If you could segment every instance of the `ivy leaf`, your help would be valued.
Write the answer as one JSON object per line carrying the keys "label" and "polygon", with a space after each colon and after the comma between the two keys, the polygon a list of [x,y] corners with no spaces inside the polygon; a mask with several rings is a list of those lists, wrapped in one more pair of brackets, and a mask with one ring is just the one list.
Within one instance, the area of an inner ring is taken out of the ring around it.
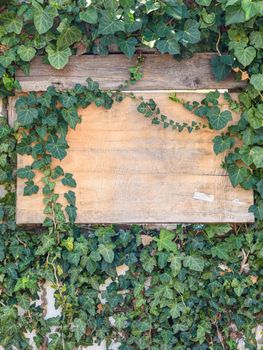
{"label": "ivy leaf", "polygon": [[172,55],[175,55],[180,53],[180,46],[176,37],[176,36],[172,37],[171,37],[166,40],[162,39],[163,40],[158,40],[156,46],[157,48],[162,54],[167,52],[168,53]]}
{"label": "ivy leaf", "polygon": [[54,68],[58,69],[62,69],[68,62],[71,55],[71,51],[70,48],[66,48],[62,50],[56,49],[57,50],[52,49],[50,46],[46,48],[46,50],[48,54],[48,59],[50,63]]}
{"label": "ivy leaf", "polygon": [[161,229],[160,232],[159,238],[154,237],[153,239],[157,242],[157,246],[159,251],[165,250],[167,251],[178,252],[177,246],[176,243],[172,242],[175,237],[175,233],[165,229]]}
{"label": "ivy leaf", "polygon": [[114,34],[119,31],[124,31],[125,29],[125,25],[123,21],[123,20],[118,19],[118,20],[111,16],[106,12],[101,18],[99,23],[98,34],[102,34],[107,35]]}
{"label": "ivy leaf", "polygon": [[75,206],[76,202],[76,196],[74,192],[70,190],[69,192],[68,190],[68,192],[64,194],[64,196],[69,204],[73,206]]}
{"label": "ivy leaf", "polygon": [[75,318],[73,323],[74,329],[74,335],[77,342],[81,342],[80,341],[82,337],[85,333],[86,329],[86,322],[80,318]]}
{"label": "ivy leaf", "polygon": [[77,215],[77,208],[73,205],[68,205],[65,210],[68,216],[70,222],[73,223],[75,222]]}
{"label": "ivy leaf", "polygon": [[252,46],[246,47],[242,44],[237,44],[234,49],[234,53],[240,63],[245,67],[249,65],[255,59],[256,55],[256,49],[253,47]]}
{"label": "ivy leaf", "polygon": [[137,39],[132,37],[133,38],[128,38],[127,40],[123,39],[119,39],[118,41],[118,45],[121,51],[129,58],[131,58],[134,54],[136,50]]}
{"label": "ivy leaf", "polygon": [[32,124],[34,120],[38,118],[38,110],[35,108],[29,107],[25,102],[21,100],[17,100],[16,105],[17,119],[19,123],[23,126],[26,126]]}
{"label": "ivy leaf", "polygon": [[263,179],[261,179],[258,183],[257,181],[257,186],[256,184],[257,190],[263,199]]}
{"label": "ivy leaf", "polygon": [[223,260],[227,262],[231,260],[229,255],[229,251],[228,246],[224,243],[220,243],[222,244],[217,244],[217,245],[211,248],[211,252],[213,257],[218,257],[218,258]]}
{"label": "ivy leaf", "polygon": [[63,31],[59,36],[57,42],[57,46],[58,50],[63,50],[67,48],[76,42],[80,41],[82,36],[81,33],[81,32],[76,26],[72,26],[70,27],[66,27]]}
{"label": "ivy leaf", "polygon": [[0,125],[0,139],[2,139],[11,134],[12,129],[6,125]]}
{"label": "ivy leaf", "polygon": [[74,179],[72,174],[68,173],[66,173],[64,177],[61,181],[64,186],[75,187],[77,186],[76,181]]}
{"label": "ivy leaf", "polygon": [[257,15],[260,15],[260,10],[262,7],[262,3],[258,2],[256,2],[249,0],[241,0],[241,6],[243,10],[245,13],[245,20],[247,21],[251,19],[253,17]]}
{"label": "ivy leaf", "polygon": [[220,136],[216,136],[213,140],[214,146],[213,148],[216,155],[223,152],[228,149],[230,149],[234,146],[235,142],[235,139],[230,137]]}
{"label": "ivy leaf", "polygon": [[8,12],[4,12],[0,14],[0,22],[1,26],[4,26],[6,32],[9,33],[15,33],[19,35],[20,34],[23,27],[23,21],[13,13]]}
{"label": "ivy leaf", "polygon": [[239,4],[237,5],[231,6],[227,9],[225,18],[226,20],[226,24],[227,26],[231,24],[241,23],[245,22],[245,14],[240,5]]}
{"label": "ivy leaf", "polygon": [[55,7],[47,6],[46,8],[42,8],[40,4],[37,4],[37,6],[34,6],[34,11],[33,9],[34,15],[34,24],[36,29],[39,34],[43,34],[47,32],[53,25],[54,19],[57,15],[57,11]]}
{"label": "ivy leaf", "polygon": [[114,250],[113,250],[115,246],[114,244],[99,244],[98,251],[106,262],[108,263],[112,263],[114,259]]}
{"label": "ivy leaf", "polygon": [[46,151],[48,151],[51,155],[53,157],[57,159],[62,160],[67,155],[66,148],[68,148],[68,147],[64,140],[58,139],[58,137],[56,136],[50,135],[48,138],[46,146]]}
{"label": "ivy leaf", "polygon": [[190,255],[192,256],[186,256],[183,261],[183,263],[184,267],[188,267],[190,270],[199,271],[197,272],[202,272],[204,268],[204,259],[200,256]]}
{"label": "ivy leaf", "polygon": [[220,56],[216,56],[212,58],[211,63],[212,72],[216,80],[217,81],[221,81],[223,80],[231,73],[232,69],[233,60],[231,56],[227,55],[224,55]]}
{"label": "ivy leaf", "polygon": [[178,275],[181,269],[182,263],[182,258],[179,256],[172,256],[167,260],[170,262],[170,266],[172,271],[172,274],[175,278]]}
{"label": "ivy leaf", "polygon": [[24,179],[32,180],[35,176],[35,174],[32,170],[30,166],[26,166],[26,167],[18,169],[17,172],[17,177]]}
{"label": "ivy leaf", "polygon": [[199,23],[195,20],[191,19],[187,19],[184,25],[184,30],[182,31],[178,31],[177,36],[180,42],[185,46],[186,46],[189,44],[194,44],[200,41],[201,37],[201,33],[199,30]]}
{"label": "ivy leaf", "polygon": [[96,24],[98,20],[98,14],[96,9],[92,7],[88,7],[88,9],[86,11],[82,12],[79,14],[80,18],[80,20],[84,21],[90,24]]}
{"label": "ivy leaf", "polygon": [[250,174],[249,170],[247,168],[243,167],[239,167],[233,164],[231,165],[230,165],[228,169],[228,173],[230,178],[231,184],[232,182],[233,187],[235,187],[243,182]]}
{"label": "ivy leaf", "polygon": [[211,110],[207,113],[207,117],[209,121],[209,123],[212,129],[219,130],[224,128],[231,119],[232,121],[232,115],[230,111],[224,111],[220,113],[217,108],[215,109],[211,108]]}
{"label": "ivy leaf", "polygon": [[259,73],[257,74],[252,74],[250,80],[250,82],[254,87],[256,89],[259,91],[263,91],[263,74]]}
{"label": "ivy leaf", "polygon": [[32,47],[28,47],[24,45],[19,46],[19,47],[17,52],[20,57],[23,61],[28,62],[32,60],[36,53],[36,50]]}
{"label": "ivy leaf", "polygon": [[32,180],[25,182],[26,186],[24,188],[24,196],[29,196],[38,192],[39,188]]}
{"label": "ivy leaf", "polygon": [[81,122],[81,120],[78,115],[77,108],[72,107],[68,109],[62,109],[62,111],[61,112],[64,119],[69,125],[71,128],[75,130],[77,124]]}
{"label": "ivy leaf", "polygon": [[263,147],[261,146],[254,146],[256,147],[252,147],[251,151],[251,155],[253,162],[257,168],[263,168]]}

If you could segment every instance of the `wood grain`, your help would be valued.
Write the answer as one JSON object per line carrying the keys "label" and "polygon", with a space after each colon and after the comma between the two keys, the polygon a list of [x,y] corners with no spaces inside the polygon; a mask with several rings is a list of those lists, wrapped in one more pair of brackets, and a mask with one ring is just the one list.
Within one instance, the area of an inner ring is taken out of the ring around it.
{"label": "wood grain", "polygon": [[[78,185],[76,189],[78,213],[77,223],[127,223],[232,222],[251,222],[255,219],[247,210],[253,202],[253,193],[239,188],[233,188],[226,173],[220,166],[224,156],[216,156],[213,152],[212,138],[217,134],[208,128],[190,134],[186,131],[179,133],[173,130],[151,125],[150,121],[137,112],[135,102],[127,98],[122,103],[113,105],[113,109],[107,110],[92,105],[85,109],[79,111],[83,122],[77,126],[76,131],[70,130],[68,137],[69,147],[68,156],[61,162],[55,161],[53,166],[60,164],[68,172],[73,173]],[[26,224],[41,223],[43,219],[43,207],[41,194],[23,198],[23,182],[18,179],[17,194],[17,224]],[[144,93],[144,98],[154,98],[160,107],[162,112],[177,121],[189,122],[200,119],[184,109],[181,105],[170,101],[167,93],[161,92]],[[177,96],[186,100],[201,100],[205,95],[194,93],[181,93]],[[22,167],[31,162],[29,157],[18,157],[18,167]],[[66,187],[57,185],[57,191],[62,197]],[[240,117],[235,113],[235,121]]]}
{"label": "wood grain", "polygon": [[[115,89],[126,80],[129,78],[128,68],[135,64],[135,58],[129,60],[124,55],[118,54],[112,54],[105,57],[101,56],[89,55],[71,57],[69,64],[63,70],[57,70],[48,65],[42,63],[41,56],[34,59],[30,69],[30,75],[26,76],[21,70],[16,73],[16,77],[19,81],[23,91],[44,91],[51,85],[61,89],[73,88],[76,83],[85,84],[87,78],[90,77],[94,80],[100,83],[101,88],[106,89]],[[158,90],[191,89],[218,89],[223,88],[227,89],[240,88],[245,86],[245,82],[239,82],[234,80],[233,75],[221,82],[216,82],[212,75],[210,61],[216,54],[208,53],[195,54],[192,58],[178,61],[170,55],[150,54],[145,54],[146,59],[143,68],[144,78],[128,89],[133,90]]]}

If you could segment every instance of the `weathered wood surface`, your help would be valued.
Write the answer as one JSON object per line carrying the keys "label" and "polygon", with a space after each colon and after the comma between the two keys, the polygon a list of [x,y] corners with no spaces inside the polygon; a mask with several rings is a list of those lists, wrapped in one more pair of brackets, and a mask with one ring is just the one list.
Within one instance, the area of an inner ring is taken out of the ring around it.
{"label": "weathered wood surface", "polygon": [[[26,77],[22,71],[17,72],[16,77],[20,82],[23,91],[44,91],[50,85],[63,89],[71,88],[77,83],[85,84],[87,78],[90,77],[100,83],[101,88],[106,89],[115,89],[126,80],[129,78],[128,68],[132,66],[135,62],[135,58],[129,60],[124,55],[118,54],[112,54],[105,57],[101,56],[89,55],[71,57],[69,64],[63,70],[56,70],[49,65],[43,64],[41,57],[36,58],[31,65],[30,75]],[[134,91],[139,90],[152,90],[197,89],[218,89],[222,88],[229,89],[244,87],[245,83],[234,80],[233,76],[221,82],[216,82],[212,75],[210,61],[215,54],[209,53],[203,53],[199,54],[195,54],[192,58],[178,61],[170,55],[150,54],[145,55],[146,58],[143,67],[144,78],[129,88]]]}
{"label": "weathered wood surface", "polygon": [[[71,130],[68,136],[69,148],[68,155],[62,162],[61,166],[68,172],[73,173],[78,185],[76,191],[78,212],[77,223],[137,223],[220,222],[253,222],[253,215],[247,212],[253,201],[253,193],[239,188],[233,188],[226,173],[220,166],[224,156],[214,156],[212,140],[216,133],[208,128],[195,132],[189,135],[187,131],[180,133],[170,129],[163,129],[159,126],[150,125],[150,121],[136,111],[136,103],[128,98],[119,104],[115,103],[110,111],[92,105],[81,111],[82,123],[76,127],[76,131]],[[41,194],[23,198],[23,181],[18,179],[17,194],[17,223],[41,223],[43,219],[43,207]],[[201,121],[181,106],[169,100],[166,92],[144,94],[145,98],[154,98],[163,112],[175,120],[190,122],[195,119]],[[201,100],[205,95],[196,93],[186,94],[181,93],[177,96],[188,100]],[[18,168],[30,163],[30,158],[18,157]],[[58,185],[57,190],[62,195],[66,188]],[[61,164],[57,160],[54,165]]]}

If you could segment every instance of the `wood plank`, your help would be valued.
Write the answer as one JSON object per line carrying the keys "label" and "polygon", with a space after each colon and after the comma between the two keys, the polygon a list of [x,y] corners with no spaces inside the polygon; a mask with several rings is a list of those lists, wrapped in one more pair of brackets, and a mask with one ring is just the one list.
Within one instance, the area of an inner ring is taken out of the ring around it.
{"label": "wood plank", "polygon": [[[71,130],[68,136],[69,148],[68,155],[62,162],[56,161],[53,166],[60,164],[67,171],[73,173],[78,185],[76,191],[78,212],[77,223],[131,223],[228,222],[251,222],[255,219],[247,210],[253,202],[253,193],[239,188],[233,188],[226,173],[220,166],[224,156],[216,156],[213,152],[212,140],[216,133],[208,128],[197,131],[189,135],[187,131],[180,133],[173,130],[151,125],[150,121],[137,112],[135,102],[127,98],[122,103],[113,105],[113,109],[107,110],[92,105],[81,111],[82,123],[76,127],[76,131]],[[41,223],[43,219],[43,207],[41,194],[23,198],[23,181],[18,179],[17,194],[17,224]],[[175,120],[189,122],[200,119],[184,109],[181,105],[170,101],[166,92],[144,93],[145,98],[154,98],[163,112]],[[205,95],[180,93],[178,97],[188,100],[201,100]],[[18,157],[18,166],[22,167],[30,163],[30,157]],[[62,197],[66,187],[57,185],[57,191]],[[240,117],[235,113],[235,121]]]}
{"label": "wood plank", "polygon": [[[117,89],[123,82],[129,78],[128,68],[135,64],[135,58],[129,60],[124,55],[118,54],[112,54],[107,56],[102,56],[88,55],[71,57],[68,65],[63,70],[56,70],[50,66],[42,63],[41,57],[34,58],[30,71],[30,75],[26,76],[21,70],[17,72],[16,77],[20,82],[23,91],[44,91],[50,85],[63,89],[73,88],[76,83],[85,84],[87,78],[90,77],[100,83],[101,88],[106,89]],[[217,82],[212,75],[210,61],[215,54],[209,53],[202,53],[200,54],[195,54],[192,58],[178,61],[170,55],[150,54],[145,54],[146,59],[143,68],[144,78],[129,88],[134,91],[151,90],[197,89],[231,89],[244,87],[246,83],[235,81],[232,76],[222,82]]]}

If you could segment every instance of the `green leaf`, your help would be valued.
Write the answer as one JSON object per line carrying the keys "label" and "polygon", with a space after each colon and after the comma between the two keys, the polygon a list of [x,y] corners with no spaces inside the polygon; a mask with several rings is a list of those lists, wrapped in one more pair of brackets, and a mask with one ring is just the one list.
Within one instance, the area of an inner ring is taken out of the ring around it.
{"label": "green leaf", "polygon": [[62,109],[62,111],[61,112],[64,119],[69,125],[71,128],[75,130],[77,124],[81,122],[81,120],[79,116],[78,117],[78,112],[77,108],[72,107],[68,109]]}
{"label": "green leaf", "polygon": [[254,146],[256,147],[252,147],[251,151],[251,155],[253,162],[257,168],[263,168],[263,147],[261,146]]}
{"label": "green leaf", "polygon": [[245,14],[240,5],[233,5],[235,6],[231,6],[227,9],[225,19],[226,17],[226,24],[227,26],[231,24],[240,23],[246,22],[245,21]]}
{"label": "green leaf", "polygon": [[262,8],[262,2],[258,2],[249,0],[241,0],[241,6],[243,10],[245,13],[245,20],[247,21],[251,19],[252,17],[261,15],[260,11]]}
{"label": "green leaf", "polygon": [[76,181],[74,179],[72,174],[68,173],[66,173],[64,178],[61,181],[64,186],[75,187],[77,186]]}
{"label": "green leaf", "polygon": [[0,140],[5,138],[7,136],[11,134],[12,130],[9,126],[5,125],[0,125]]}
{"label": "green leaf", "polygon": [[172,271],[172,274],[175,278],[178,275],[181,269],[182,263],[182,258],[179,256],[172,256],[167,260],[170,262],[170,266]]}
{"label": "green leaf", "polygon": [[176,37],[176,36],[168,38],[166,40],[162,39],[163,40],[158,40],[156,46],[157,48],[162,54],[167,52],[168,53],[172,55],[179,54],[180,52],[180,46]]}
{"label": "green leaf", "polygon": [[250,44],[256,48],[257,49],[263,49],[263,32],[258,31],[254,31],[250,33]]}
{"label": "green leaf", "polygon": [[220,56],[216,56],[212,58],[211,62],[212,72],[216,80],[217,81],[221,81],[223,80],[231,73],[232,69],[233,60],[231,56],[227,55],[224,55]]}
{"label": "green leaf", "polygon": [[235,187],[241,183],[246,180],[246,179],[250,174],[249,170],[247,168],[243,167],[239,167],[233,164],[229,166],[228,171],[231,183],[232,183],[233,187]]}
{"label": "green leaf", "polygon": [[66,148],[68,148],[67,144],[62,140],[57,138],[59,137],[51,135],[48,138],[46,146],[46,151],[50,153],[52,157],[61,160],[67,155]]}
{"label": "green leaf", "polygon": [[250,82],[254,87],[256,89],[259,91],[263,91],[263,74],[257,73],[259,74],[252,74],[250,80]]}
{"label": "green leaf", "polygon": [[212,238],[216,236],[220,236],[224,235],[230,231],[231,231],[232,228],[230,224],[210,224],[212,225],[207,225],[205,229],[205,232],[209,238]]}
{"label": "green leaf", "polygon": [[224,111],[220,113],[218,113],[218,109],[213,109],[213,108],[207,113],[207,117],[209,121],[209,123],[212,129],[218,130],[223,129],[227,125],[230,120],[232,120],[232,115],[230,111]]}
{"label": "green leaf", "polygon": [[114,244],[99,244],[98,251],[106,262],[111,263],[113,262],[114,258],[114,250],[113,250],[115,246]]}
{"label": "green leaf", "polygon": [[235,143],[235,139],[230,137],[222,136],[216,136],[213,140],[214,146],[213,148],[216,155],[225,151],[232,148],[233,147]]}
{"label": "green leaf", "polygon": [[245,45],[241,44],[237,45],[236,45],[234,49],[234,53],[240,63],[245,67],[249,65],[255,59],[256,55],[256,50],[255,48],[251,46],[245,47]]}
{"label": "green leaf", "polygon": [[128,38],[127,40],[123,39],[119,39],[118,41],[118,45],[121,51],[129,58],[131,58],[134,54],[136,50],[136,46],[137,42],[138,42],[136,38]]}
{"label": "green leaf", "polygon": [[190,270],[199,271],[197,272],[202,272],[204,268],[204,259],[200,256],[190,255],[192,256],[187,256],[183,259],[183,263],[184,267],[188,267]]}
{"label": "green leaf", "polygon": [[67,48],[76,42],[80,41],[82,36],[81,33],[81,32],[76,26],[72,26],[64,29],[62,33],[59,36],[57,42],[57,46],[58,50],[63,50]]}
{"label": "green leaf", "polygon": [[98,14],[96,9],[92,7],[88,7],[88,9],[86,11],[82,12],[80,12],[79,17],[80,15],[80,20],[84,21],[91,24],[96,24],[98,20]]}
{"label": "green leaf", "polygon": [[217,245],[211,248],[211,252],[213,257],[218,257],[218,258],[223,260],[227,262],[231,259],[229,255],[229,250],[228,246],[224,243],[220,243],[222,244],[217,244]]}
{"label": "green leaf", "polygon": [[213,0],[196,0],[196,3],[200,5],[201,6],[210,6],[210,5],[212,1]]}
{"label": "green leaf", "polygon": [[46,8],[42,8],[38,3],[38,6],[33,8],[34,18],[34,24],[36,29],[39,34],[43,34],[47,32],[53,25],[54,19],[57,15],[57,11],[54,7],[48,6]]}
{"label": "green leaf", "polygon": [[117,19],[107,13],[104,13],[99,22],[98,34],[102,34],[107,35],[114,34],[119,31],[124,31],[125,29],[125,25],[123,21],[124,20]]}
{"label": "green leaf", "polygon": [[201,37],[201,33],[199,30],[199,23],[195,20],[191,19],[187,19],[184,25],[184,30],[182,31],[178,31],[177,36],[180,42],[185,46],[186,46],[189,44],[194,44],[200,41]]}
{"label": "green leaf", "polygon": [[81,342],[80,341],[82,337],[85,333],[86,329],[86,322],[80,318],[75,318],[73,323],[74,331],[74,335],[77,342]]}
{"label": "green leaf", "polygon": [[20,57],[23,61],[27,62],[31,61],[36,54],[36,50],[32,47],[28,47],[24,45],[19,46],[19,47],[17,52]]}
{"label": "green leaf", "polygon": [[22,126],[26,126],[32,124],[34,120],[38,118],[38,111],[36,108],[32,108],[27,105],[24,101],[18,99],[16,103],[17,120]]}
{"label": "green leaf", "polygon": [[68,192],[64,194],[64,196],[69,204],[73,206],[77,205],[76,204],[76,196],[74,192],[70,190]]}
{"label": "green leaf", "polygon": [[157,242],[157,246],[159,251],[165,250],[177,253],[178,251],[176,243],[172,242],[175,237],[175,233],[165,229],[161,229],[160,232],[159,238],[154,237],[153,239]]}
{"label": "green leaf", "polygon": [[258,181],[256,186],[257,188],[257,190],[263,199],[263,179],[260,179],[262,180]]}
{"label": "green leaf", "polygon": [[[0,14],[0,25],[5,29],[6,33],[15,33],[19,35],[20,34],[23,27],[23,21],[13,13],[12,13],[5,11]],[[1,1],[0,3],[1,5]]]}
{"label": "green leaf", "polygon": [[46,50],[48,54],[48,59],[50,63],[54,68],[58,69],[62,69],[68,62],[71,55],[71,51],[70,48],[61,49],[61,50],[58,49],[54,50],[50,47],[47,47]]}
{"label": "green leaf", "polygon": [[24,196],[29,196],[38,192],[39,188],[34,182],[30,180],[30,181],[25,182],[26,186],[24,188]]}
{"label": "green leaf", "polygon": [[68,205],[65,210],[68,216],[70,222],[73,223],[75,222],[77,215],[77,208],[73,205]]}
{"label": "green leaf", "polygon": [[30,166],[26,166],[26,167],[18,169],[17,172],[17,177],[24,179],[32,180],[35,176],[35,173],[32,171]]}

